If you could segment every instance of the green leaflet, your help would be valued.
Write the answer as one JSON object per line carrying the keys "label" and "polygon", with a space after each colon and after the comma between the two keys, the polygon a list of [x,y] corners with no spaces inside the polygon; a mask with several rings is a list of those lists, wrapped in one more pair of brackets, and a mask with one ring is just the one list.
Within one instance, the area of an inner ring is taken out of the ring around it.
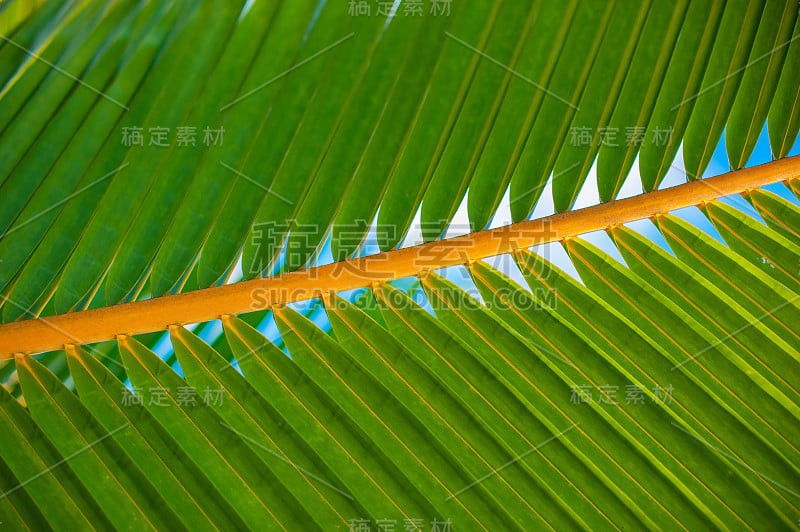
{"label": "green leaflet", "polygon": [[758,25],[764,0],[730,0],[726,4],[700,90],[673,105],[683,106],[693,101],[694,108],[686,128],[684,139],[684,166],[689,179],[698,179],[702,177],[721,136],[740,83]]}
{"label": "green leaflet", "polygon": [[[19,275],[8,298],[18,304],[3,307],[3,321],[12,321],[24,314],[23,310],[30,307],[43,292],[42,285],[53,281],[61,271],[65,258],[75,246],[74,234],[79,233],[91,214],[85,207],[98,200],[114,173],[121,169],[122,155],[115,150],[104,150],[96,160],[97,150],[106,142],[102,135],[98,138],[98,131],[110,132],[124,111],[111,101],[103,99],[98,101],[90,116],[78,132],[42,187],[37,190],[37,194],[22,217],[24,227],[20,227],[0,243],[5,260],[0,266],[0,284],[6,286],[14,276]],[[170,24],[183,13],[178,8],[167,12],[152,32],[145,34],[145,44],[131,56],[126,76],[120,77],[109,90],[108,95],[119,101],[126,102],[137,92],[139,83],[161,47],[162,41],[172,28]],[[147,113],[147,105],[139,104],[124,116],[135,124]],[[168,69],[161,69],[161,76],[152,75],[147,78],[150,83],[156,84],[167,79]]]}
{"label": "green leaflet", "polygon": [[[768,226],[792,242],[800,241],[800,209],[789,201],[771,192],[764,190],[753,190],[744,195],[762,217]],[[798,270],[800,273],[800,266]]]}
{"label": "green leaflet", "polygon": [[52,2],[44,2],[36,9],[16,28],[11,28],[11,18],[15,18],[19,11],[34,7],[30,2],[26,5],[15,0],[15,9],[7,9],[12,3],[6,2],[0,17],[0,33],[18,45],[14,46],[11,42],[4,40],[0,43],[0,84],[5,85],[9,80],[21,62],[26,59],[25,49],[31,49],[37,46],[41,41],[46,41],[59,22],[63,21],[62,16],[75,7],[74,1],[63,4]]}
{"label": "green leaflet", "polygon": [[[631,496],[640,489],[615,466],[599,445],[579,446],[570,438],[552,438],[576,423],[557,405],[557,398],[562,396],[563,382],[550,380],[556,385],[548,390],[548,379],[539,378],[544,374],[541,370],[528,372],[536,363],[537,358],[546,355],[538,350],[539,346],[518,335],[478,302],[447,280],[433,274],[424,278],[424,285],[439,319],[448,328],[476,351],[483,366],[478,365],[469,357],[460,357],[452,362],[460,369],[482,379],[481,393],[499,398],[508,409],[512,404],[535,417],[520,427],[536,450],[556,473],[549,481],[554,487],[558,484],[560,496],[571,502],[573,508],[579,509],[584,519],[597,526],[608,520],[620,528],[627,525],[656,527]],[[584,488],[593,484],[593,492]],[[470,371],[470,365],[477,366]],[[535,381],[530,375],[537,375]]]}
{"label": "green leaflet", "polygon": [[[413,126],[402,146],[391,173],[378,217],[378,227],[388,228],[378,235],[380,248],[386,250],[396,247],[404,238],[422,201],[424,193],[469,90],[470,85],[482,58],[472,50],[451,38],[444,43],[434,71],[429,80],[425,98],[418,109]],[[466,9],[459,7],[455,10],[449,32],[460,40],[479,50],[485,48],[501,6],[501,2],[482,2]]]}
{"label": "green leaflet", "polygon": [[[230,192],[217,207],[218,217],[208,228],[208,235],[203,245],[203,252],[198,262],[198,273],[201,285],[206,286],[223,279],[225,271],[240,253],[251,224],[260,206],[273,193],[269,185],[283,154],[280,148],[288,143],[292,130],[288,127],[279,138],[273,129],[272,120],[286,118],[281,115],[288,112],[277,97],[290,95],[296,103],[301,96],[301,91],[294,91],[284,86],[267,105],[268,111],[263,114],[262,121],[252,138],[247,139],[248,151],[237,168],[245,172],[232,182]],[[322,39],[330,39],[346,47],[350,38],[336,33],[343,30],[340,25],[328,23],[326,15],[314,22],[312,14],[316,3],[307,1],[293,6],[294,9],[302,9],[302,17],[295,12],[288,12],[283,15],[286,20],[285,28],[271,28],[265,48],[276,48],[278,43],[297,61],[299,52],[310,53],[309,46],[323,46]],[[308,24],[310,19],[312,37],[303,43],[299,39],[302,33],[296,23]],[[321,35],[316,35],[322,31],[317,28],[317,24],[327,24],[329,28]],[[235,105],[243,107],[238,112],[244,111],[247,105],[257,105],[255,101]],[[273,79],[268,75],[263,75],[262,79],[254,80],[260,83],[265,79]],[[253,272],[245,271],[245,277],[251,277]],[[269,63],[275,63],[274,58],[269,54]],[[241,114],[244,120],[251,119],[245,114]],[[274,227],[275,232],[280,232],[281,227]],[[326,43],[324,50],[332,44]],[[299,68],[308,68],[303,64]],[[317,61],[325,61],[320,57]],[[275,91],[281,86],[277,85]]]}
{"label": "green leaflet", "polygon": [[[25,154],[28,145],[23,142],[21,146],[12,146],[17,155],[12,155],[9,145],[14,143],[13,132],[10,136],[13,141],[0,145],[0,150],[5,153],[4,162],[10,163],[2,173],[8,176],[2,186],[3,198],[2,206],[7,207],[0,222],[4,238],[13,229],[9,229],[16,216],[19,222],[33,221],[32,218],[17,217],[21,214],[12,207],[25,203],[45,176],[47,168],[51,168],[68,144],[75,129],[86,116],[97,99],[97,95],[89,91],[79,91],[68,99],[55,116],[49,119],[49,125],[31,147],[29,153]],[[98,60],[96,67],[90,70],[85,82],[91,86],[108,89],[107,85],[115,72],[114,66],[119,62],[127,44],[127,36],[119,36]]]}
{"label": "green leaflet", "polygon": [[[774,474],[787,478],[786,464],[791,464],[797,451],[792,443],[782,437],[785,430],[793,431],[792,424],[787,421],[787,413],[791,415],[797,408],[781,394],[757,375],[747,374],[749,367],[735,356],[723,343],[653,288],[624,269],[612,258],[599,252],[595,247],[575,239],[567,242],[569,252],[584,281],[597,293],[616,307],[630,314],[634,303],[637,315],[660,315],[664,321],[663,325],[657,326],[645,319],[637,319],[637,325],[657,343],[667,346],[673,364],[670,371],[683,370],[718,397],[717,401],[730,406],[730,410],[745,418],[751,424],[760,428],[762,434],[772,434],[769,443],[778,462],[771,460],[769,467]],[[751,476],[749,482],[757,482],[755,488],[769,494],[769,501],[780,501],[781,507],[771,506],[772,519],[786,519],[786,507],[792,508],[791,494],[758,476]],[[753,523],[766,509],[761,505],[747,505],[753,497],[743,494],[737,497],[737,513],[746,513],[740,517]],[[707,366],[713,356],[724,360],[716,361],[715,368],[726,370],[726,387],[702,374],[713,375]],[[725,369],[724,359],[731,360],[739,366],[739,370]],[[748,401],[743,400],[743,393],[737,394],[737,390],[746,390]],[[749,456],[736,458],[740,464],[749,460]],[[760,384],[762,389],[752,386],[751,378]],[[756,394],[762,398],[758,401],[751,401]],[[720,452],[717,457],[726,456]]]}
{"label": "green leaflet", "polygon": [[[796,386],[787,382],[784,376],[800,363],[800,354],[786,342],[785,337],[780,337],[740,306],[725,293],[695,272],[688,266],[634,232],[621,227],[616,227],[609,231],[631,270],[640,276],[695,319],[700,324],[719,338],[726,338],[726,345],[750,365],[746,371],[761,370],[756,373],[767,379],[789,397],[798,402]],[[728,374],[730,361],[722,357],[714,357],[704,360],[714,374]]]}
{"label": "green leaflet", "polygon": [[715,40],[725,4],[723,0],[703,0],[689,3],[684,24],[678,39],[642,141],[639,156],[639,168],[644,192],[656,189],[672,166],[696,100],[693,96],[700,90],[700,86]]}
{"label": "green leaflet", "polygon": [[[621,2],[616,5],[581,98],[579,110],[575,111],[568,134],[559,151],[553,170],[553,199],[556,212],[569,211],[580,192],[603,139],[601,134],[611,117],[621,91],[646,18],[650,2]],[[609,70],[616,72],[613,76],[608,75]],[[595,130],[590,124],[597,124]]]}
{"label": "green leaflet", "polygon": [[[362,312],[341,298],[335,298],[326,307],[338,340],[375,379],[384,384],[398,400],[408,408],[416,407],[415,414],[436,437],[447,442],[450,451],[461,456],[464,464],[476,471],[475,479],[481,479],[486,474],[492,475],[481,483],[511,515],[517,515],[516,523],[536,522],[540,526],[568,523],[574,526],[575,522],[560,515],[548,504],[540,511],[535,510],[530,502],[547,497],[539,486],[534,488],[529,470],[523,472],[518,468],[496,471],[497,466],[516,458],[520,452],[498,442],[492,430],[440,380],[441,374],[403,348],[400,339],[396,339]],[[430,390],[438,390],[434,395]]]}
{"label": "green leaflet", "polygon": [[[641,384],[622,366],[609,357],[577,327],[542,305],[506,278],[486,265],[474,263],[470,271],[488,307],[523,336],[531,339],[542,353],[542,360],[562,383],[562,397],[570,397],[569,391],[581,386],[587,387],[599,399],[576,404],[570,401],[570,410],[590,439],[604,441],[603,446],[636,484],[644,487],[646,495],[636,497],[640,504],[647,503],[648,517],[656,522],[657,526],[677,522],[689,527],[691,523],[718,522],[725,503],[699,479],[695,471],[705,469],[703,476],[716,475],[712,462],[719,462],[710,450],[684,433],[680,424],[673,424],[669,409],[654,400],[650,408],[637,408],[636,404],[625,403],[609,396],[609,386],[624,389]],[[765,516],[757,505],[753,510],[757,520]],[[735,499],[742,502],[747,500],[745,492]],[[680,515],[669,509],[682,507]],[[685,474],[687,468],[694,472],[690,475]],[[646,446],[646,441],[659,443]],[[658,383],[663,388],[670,383]]]}
{"label": "green leaflet", "polygon": [[[243,439],[223,426],[223,420],[207,402],[218,400],[217,395],[192,388],[161,360],[133,339],[125,338],[121,344],[122,356],[132,383],[142,390],[142,401],[161,424],[170,428],[172,434],[180,441],[185,452],[196,461],[203,464],[203,471],[249,527],[269,523],[273,526],[290,529],[300,525],[317,528],[297,500],[288,492]],[[190,394],[195,389],[195,402],[179,401],[179,393]]]}
{"label": "green leaflet", "polygon": [[22,480],[16,485],[3,487],[3,499],[11,494],[8,490],[26,488],[32,499],[49,522],[71,522],[82,527],[98,526],[103,527],[110,527],[111,523],[85,488],[69,467],[53,467],[63,459],[54,446],[50,443],[24,408],[3,389],[0,393],[0,404],[2,408],[0,438],[0,443],[6,467],[13,468],[13,476]]}
{"label": "green leaflet", "polygon": [[[745,420],[732,406],[719,404],[714,396],[707,393],[687,375],[675,370],[671,351],[662,347],[634,324],[572,278],[565,275],[531,253],[523,252],[518,257],[518,261],[534,294],[540,294],[550,289],[556,298],[551,307],[571,323],[576,324],[608,354],[609,359],[619,363],[649,390],[668,385],[683,392],[673,398],[669,408],[676,422],[686,423],[707,441],[716,441],[735,455],[759,462],[771,454],[773,460],[781,458],[767,438],[762,439],[763,427]],[[703,360],[717,376],[726,375],[725,380],[733,390],[742,393],[751,389],[744,374],[731,369],[729,361]],[[736,500],[748,491],[740,485],[747,483],[746,478],[732,479],[716,487],[721,501]],[[766,463],[757,463],[754,467],[768,467]],[[701,474],[702,468],[693,468],[696,474]],[[622,282],[617,282],[617,287],[626,287]],[[762,452],[753,452],[754,448],[761,448]]]}
{"label": "green leaflet", "polygon": [[[220,113],[226,113],[225,122],[228,126],[228,141],[214,154],[207,157],[199,174],[194,180],[165,239],[164,252],[157,257],[159,275],[151,283],[157,294],[165,292],[181,279],[189,263],[198,259],[197,253],[217,219],[232,226],[251,203],[261,201],[268,189],[270,180],[294,134],[293,122],[302,111],[313,90],[311,84],[287,90],[287,85],[293,85],[293,77],[284,75],[299,63],[299,55],[311,62],[302,66],[308,79],[316,80],[326,60],[322,58],[312,60],[312,55],[347,34],[344,30],[349,22],[346,18],[328,19],[330,10],[323,11],[304,42],[302,32],[308,30],[314,2],[304,1],[282,9],[274,26],[269,33],[250,75],[245,81],[238,97],[220,103]],[[208,261],[217,262],[216,252],[226,256],[225,250],[243,236],[225,232],[216,243],[218,251],[209,251]],[[217,280],[219,273],[205,265],[202,281]],[[231,195],[239,199],[245,194],[248,198],[228,207],[227,198]],[[256,168],[246,164],[254,153],[261,155]],[[251,267],[245,262],[243,272],[246,278],[252,276]],[[265,237],[269,238],[277,228],[268,228]],[[239,253],[240,241],[234,252]],[[272,109],[282,109],[273,115]],[[223,208],[227,211],[224,216],[220,213]]]}
{"label": "green leaflet", "polygon": [[[294,257],[293,264],[303,264],[305,259],[312,256],[322,240],[328,236],[327,231],[341,204],[331,198],[342,198],[350,186],[368,144],[376,140],[373,136],[379,118],[387,111],[385,98],[390,94],[404,72],[399,66],[404,61],[413,60],[412,52],[423,52],[419,45],[416,41],[421,34],[432,35],[437,38],[432,48],[423,51],[434,55],[444,36],[439,28],[431,28],[423,22],[436,22],[434,17],[426,17],[421,21],[413,17],[400,17],[396,16],[385,30],[368,59],[368,67],[344,101],[345,108],[340,116],[336,134],[314,176],[302,205],[295,208],[289,219],[294,219],[295,234],[290,234],[286,240],[286,245]],[[363,220],[363,226],[372,220]],[[394,76],[386,74],[395,70]]]}
{"label": "green leaflet", "polygon": [[225,421],[225,428],[234,432],[243,438],[262,459],[294,496],[308,508],[313,519],[323,527],[333,527],[346,526],[348,519],[355,515],[368,516],[364,509],[350,503],[352,496],[335,487],[341,484],[325,466],[320,458],[294,432],[289,430],[286,422],[252,387],[249,383],[209,346],[183,328],[175,328],[170,331],[181,368],[186,376],[188,382],[197,389],[223,390],[224,401],[216,409]]}
{"label": "green leaflet", "polygon": [[[460,497],[447,499],[455,492],[474,480],[464,467],[412,412],[392,399],[388,390],[329,337],[303,317],[290,310],[276,311],[276,318],[283,338],[295,359],[318,385],[324,384],[334,400],[389,454],[401,462],[406,473],[436,507],[440,517],[449,519],[468,527],[508,526],[512,524],[510,517],[480,485]],[[416,444],[409,449],[410,440]]]}
{"label": "green leaflet", "polygon": [[9,525],[16,530],[53,530],[28,493],[22,490],[11,491],[21,483],[13,474],[4,460],[0,459],[0,490],[8,495],[0,499],[0,517],[3,523]]}
{"label": "green leaflet", "polygon": [[744,167],[752,152],[763,128],[788,49],[791,43],[791,36],[798,13],[797,6],[792,3],[779,0],[767,0],[758,28],[736,98],[731,109],[726,131],[726,145],[731,168],[736,169]]}
{"label": "green leaflet", "polygon": [[512,176],[510,183],[510,205],[512,218],[515,222],[527,219],[540,196],[563,143],[568,136],[568,128],[576,111],[604,36],[614,7],[612,3],[600,1],[580,2],[554,73],[548,85],[548,96],[543,101]]}
{"label": "green leaflet", "polygon": [[[151,151],[133,148],[127,151],[121,164],[127,164],[138,171],[116,173],[86,228],[80,241],[68,262],[54,297],[58,312],[65,312],[75,307],[88,294],[92,294],[118,249],[119,243],[126,233],[145,195],[152,186],[161,158]],[[230,36],[243,2],[220,1],[202,4],[192,26],[178,47],[172,49],[177,53],[170,75],[181,79],[181,84],[174,89],[168,84],[153,89],[148,111],[141,124],[135,125],[145,129],[177,126],[181,124],[217,63]],[[212,18],[217,21],[209,32],[205,26]],[[201,31],[204,38],[194,42]],[[146,175],[143,182],[136,180]],[[191,61],[183,60],[187,55]]]}
{"label": "green leaflet", "polygon": [[244,525],[233,510],[225,501],[198,467],[182,450],[178,444],[145,408],[142,403],[141,390],[129,390],[85,350],[78,348],[69,351],[67,359],[70,365],[70,372],[81,399],[92,413],[109,430],[127,423],[133,429],[119,435],[118,441],[142,469],[166,502],[189,528],[196,529],[209,529]]}
{"label": "green leaflet", "polygon": [[34,419],[56,446],[58,450],[98,503],[116,528],[126,530],[159,529],[166,527],[177,530],[186,529],[173,512],[165,507],[164,502],[142,472],[113,436],[120,431],[130,430],[129,423],[123,423],[109,432],[87,411],[86,407],[49,372],[37,362],[29,358],[17,358],[17,365],[28,406],[32,410]]}
{"label": "green leaflet", "polygon": [[796,90],[800,82],[800,20],[796,20],[794,29],[777,86],[772,104],[769,109],[767,123],[773,157],[779,158],[787,156],[793,145],[800,129],[800,106],[798,102],[800,98],[800,92]]}
{"label": "green leaflet", "polygon": [[478,231],[487,227],[507,189],[518,160],[543,101],[549,96],[547,86],[556,66],[560,50],[553,46],[545,53],[539,52],[550,43],[562,45],[570,28],[578,5],[577,0],[561,3],[543,2],[516,69],[523,77],[515,76],[510,82],[504,100],[482,152],[473,176],[468,197],[469,220],[473,231]]}
{"label": "green leaflet", "polygon": [[13,77],[6,81],[0,92],[4,104],[0,112],[0,132],[5,131],[11,120],[41,83],[54,80],[57,75],[47,63],[63,65],[76,52],[77,44],[87,37],[93,27],[103,15],[103,11],[111,6],[112,2],[91,2],[87,0],[79,0],[58,23],[58,30],[34,45],[34,50],[38,50],[40,59],[36,59],[28,53],[16,70]]}
{"label": "green leaflet", "polygon": [[[675,45],[688,9],[688,2],[654,2],[645,24],[629,71],[643,74],[627,77],[598,154],[597,169],[598,190],[601,201],[609,201],[616,198],[633,164],[639,148],[639,135],[646,131],[674,50]],[[666,143],[676,142],[669,132]]]}
{"label": "green leaflet", "polygon": [[[271,42],[264,42],[266,35],[272,33],[279,38],[281,33],[275,32],[275,3],[257,3],[247,14],[233,33],[229,42],[198,102],[180,125],[191,128],[198,136],[191,145],[172,143],[164,160],[157,171],[162,178],[156,180],[120,246],[117,256],[108,273],[105,300],[117,302],[135,295],[141,277],[147,277],[151,268],[158,274],[153,260],[178,214],[179,207],[189,193],[203,162],[220,156],[219,150],[224,147],[224,133],[222,146],[208,147],[205,141],[205,128],[225,127],[229,129],[242,126],[226,121],[219,111],[220,102],[234,99],[247,76],[254,67],[254,58],[263,47],[272,49]],[[206,192],[212,198],[215,191],[210,189]],[[229,183],[231,179],[221,179],[219,183]],[[188,278],[181,276],[183,283]],[[263,46],[253,46],[254,42]]]}
{"label": "green leaflet", "polygon": [[800,247],[795,240],[788,239],[739,210],[718,200],[705,204],[703,209],[730,248],[788,288],[796,292],[800,291],[798,280],[800,269]]}
{"label": "green leaflet", "polygon": [[[440,158],[430,180],[421,211],[422,236],[428,241],[441,237],[446,231],[466,191],[513,78],[535,19],[541,15],[541,1],[530,4],[518,2],[505,2],[497,15],[499,22],[495,24],[485,48],[479,51],[482,58]],[[451,38],[464,45],[458,36],[454,34]]]}
{"label": "green leaflet", "polygon": [[[508,388],[491,386],[493,379],[498,379],[497,375],[474,359],[475,355],[438,325],[429,313],[394,289],[385,286],[376,291],[379,303],[388,323],[391,332],[413,356],[417,364],[423,367],[440,381],[439,386],[455,397],[475,420],[474,424],[481,427],[485,433],[513,454],[502,465],[523,455],[527,458],[533,448],[542,442],[530,442],[528,431],[531,423],[529,415],[519,404],[519,397],[509,398]],[[565,483],[558,483],[558,487],[551,485],[552,479],[544,480],[537,464],[530,464],[534,457],[519,463],[528,500],[540,500],[547,501],[536,518],[554,527],[567,522],[572,526],[587,527],[586,523],[564,499],[564,492],[557,488],[566,488]],[[474,383],[480,379],[483,393],[477,389]],[[484,393],[495,400],[491,402]],[[511,410],[512,405],[518,409]]]}
{"label": "green leaflet", "polygon": [[[76,39],[80,46],[72,43],[75,52],[65,51],[63,63],[59,68],[71,75],[65,75],[62,71],[51,70],[49,74],[16,114],[3,133],[0,149],[0,175],[7,176],[25,154],[27,150],[43,129],[52,119],[53,115],[59,107],[68,97],[71,90],[93,92],[85,86],[77,87],[71,76],[86,77],[85,83],[90,87],[105,84],[101,81],[107,78],[114,70],[118,57],[108,64],[98,60],[110,55],[113,59],[116,54],[120,55],[135,21],[137,12],[144,8],[141,4],[137,6],[132,2],[119,4],[112,7],[107,15],[95,25],[86,28],[86,39]],[[62,133],[63,137],[68,138],[70,133]],[[99,69],[105,71],[98,74]],[[60,138],[56,142],[64,142]]]}
{"label": "green leaflet", "polygon": [[[285,240],[290,251],[283,269],[295,269],[305,264],[328,228],[326,223],[319,225],[312,219],[317,213],[302,213],[305,202],[315,194],[324,194],[326,203],[330,203],[329,191],[322,189],[314,190],[328,154],[336,155],[344,139],[334,143],[335,132],[344,127],[343,118],[365,80],[370,79],[368,66],[376,57],[384,19],[377,17],[355,17],[342,28],[339,24],[332,27],[342,29],[336,33],[337,42],[347,35],[353,35],[319,60],[324,66],[317,87],[306,101],[298,102],[294,93],[292,103],[303,111],[295,116],[284,117],[282,112],[275,115],[279,121],[296,119],[300,122],[288,126],[294,129],[294,136],[283,152],[278,152],[280,163],[276,168],[269,190],[255,216],[243,253],[243,268],[248,278],[256,276],[272,266]],[[321,148],[320,152],[310,152],[306,147],[313,143]],[[365,102],[365,121],[369,122],[370,106]],[[351,174],[346,170],[335,178],[348,179]],[[362,97],[368,96],[368,102],[375,102],[374,95],[361,92]],[[294,79],[285,89],[294,91]],[[339,14],[335,13],[328,16],[339,18]],[[331,11],[335,5],[325,5]],[[300,174],[306,179],[296,179]],[[315,26],[323,24],[321,19]]]}
{"label": "green leaflet", "polygon": [[347,413],[292,360],[254,329],[236,317],[224,317],[224,322],[227,336],[238,361],[250,383],[278,410],[292,427],[312,446],[326,449],[321,456],[331,468],[335,468],[350,491],[371,514],[389,518],[412,519],[434,514],[435,510],[430,503],[410,481],[406,469],[398,467],[372,440]]}
{"label": "green leaflet", "polygon": [[[341,200],[333,225],[331,244],[334,258],[343,259],[354,253],[360,246],[371,221],[375,218],[389,184],[388,180],[375,179],[375,176],[389,175],[396,160],[400,155],[408,134],[414,122],[419,100],[423,98],[429,87],[430,77],[438,61],[447,38],[445,31],[451,29],[450,22],[454,17],[426,17],[409,49],[404,62],[363,154]],[[389,233],[397,228],[379,227],[379,233]]]}
{"label": "green leaflet", "polygon": [[800,302],[796,293],[783,285],[763,270],[747,261],[698,229],[674,216],[666,215],[656,217],[656,223],[676,255],[692,268],[729,295],[740,305],[796,348],[800,345],[800,334],[792,324],[797,323],[800,318]]}

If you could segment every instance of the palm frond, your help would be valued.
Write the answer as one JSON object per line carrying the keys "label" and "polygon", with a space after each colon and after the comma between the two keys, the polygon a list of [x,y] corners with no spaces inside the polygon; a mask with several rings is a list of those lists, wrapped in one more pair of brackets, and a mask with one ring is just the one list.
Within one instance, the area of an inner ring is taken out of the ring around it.
{"label": "palm frond", "polygon": [[[84,0],[21,2],[0,2],[0,524],[14,529],[239,530],[617,530],[794,529],[800,519],[800,212],[800,156],[788,157],[800,129],[800,22],[796,2],[773,0],[399,2],[292,0]],[[702,180],[723,135],[731,172]],[[473,233],[441,241],[463,204]],[[591,174],[602,204],[572,211]],[[768,136],[775,161],[749,168],[757,141]],[[642,195],[617,200],[638,158]],[[556,214],[529,221],[549,186]],[[416,216],[426,244],[402,248]],[[690,182],[661,190],[668,172],[677,166]],[[501,203],[516,223],[488,230]],[[363,250],[372,231],[382,254]],[[324,251],[337,262],[313,266]]]}
{"label": "palm frond", "polygon": [[[433,314],[388,284],[370,288],[381,323],[336,294],[323,298],[333,337],[287,306],[272,309],[291,358],[238,317],[222,317],[231,360],[180,326],[169,328],[183,377],[131,336],[118,338],[130,389],[82,347],[68,347],[68,359],[78,398],[29,355],[17,355],[16,364],[30,416],[4,391],[4,445],[40,458],[6,461],[17,479],[27,479],[34,463],[56,464],[55,455],[69,459],[21,487],[50,520],[73,512],[101,511],[116,527],[159,515],[154,527],[257,525],[293,529],[345,527],[357,521],[449,520],[456,528],[528,529],[533,525],[556,528],[792,528],[798,517],[798,456],[800,341],[793,326],[800,320],[800,304],[791,286],[800,280],[797,266],[796,241],[716,201],[705,205],[710,220],[721,230],[735,218],[742,247],[764,256],[744,256],[671,214],[654,219],[674,254],[632,230],[618,225],[608,230],[627,265],[577,237],[563,243],[580,275],[580,282],[537,254],[521,249],[514,256],[528,286],[524,288],[484,262],[471,262],[467,268],[479,292],[469,293],[434,272],[421,277]],[[72,487],[76,479],[92,495],[89,506]],[[47,436],[39,449],[31,449],[31,434],[40,430]],[[800,213],[796,206],[775,201],[784,210]],[[778,210],[760,207],[767,219]],[[800,226],[788,222],[783,230],[798,231]]]}
{"label": "palm frond", "polygon": [[[734,170],[745,165],[768,116],[774,156],[785,157],[797,136],[797,11],[789,1],[610,2],[447,2],[418,16],[408,1],[389,19],[369,2],[257,1],[243,11],[244,1],[199,2],[195,0],[109,2],[73,0],[58,8],[57,2],[45,2],[6,41],[2,49],[0,131],[0,289],[8,301],[1,312],[5,322],[41,314],[52,297],[56,313],[172,293],[225,283],[240,258],[246,278],[306,265],[328,235],[337,260],[354,256],[374,220],[380,228],[379,243],[386,251],[400,244],[419,210],[425,240],[441,237],[469,189],[469,219],[474,231],[486,228],[507,189],[515,222],[528,218],[552,173],[556,209],[570,209],[596,158],[600,198],[614,200],[639,153],[643,189],[655,190],[668,171],[682,141],[687,175],[701,177],[727,123],[727,147]],[[281,250],[292,249],[296,260],[280,267]],[[370,8],[370,16],[358,15],[361,3]]]}

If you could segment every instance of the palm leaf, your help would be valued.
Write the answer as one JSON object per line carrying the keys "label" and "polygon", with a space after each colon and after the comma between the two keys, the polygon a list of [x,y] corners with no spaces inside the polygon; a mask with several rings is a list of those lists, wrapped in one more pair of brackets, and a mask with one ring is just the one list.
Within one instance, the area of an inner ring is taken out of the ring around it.
{"label": "palm leaf", "polygon": [[[765,126],[774,156],[787,157],[798,134],[798,9],[783,0],[444,2],[319,2],[312,0],[80,0],[25,3],[0,3],[0,395],[0,522],[16,529],[426,529],[794,529],[800,518],[800,218],[797,156],[745,169]],[[702,180],[724,131],[732,172]],[[596,163],[598,205],[570,212]],[[689,183],[658,191],[681,148]],[[641,196],[617,199],[640,154]],[[462,206],[475,233],[442,240]],[[550,186],[556,214],[527,222]],[[487,230],[503,201],[516,224]],[[401,250],[416,218],[425,244]],[[598,248],[593,231],[604,231],[609,243]],[[339,262],[312,266],[329,252]]]}
{"label": "palm leaf", "polygon": [[[671,255],[630,229],[614,228],[612,236],[633,270],[578,238],[565,243],[585,286],[538,255],[525,251],[516,257],[529,289],[479,261],[467,268],[483,296],[481,302],[435,273],[421,277],[435,316],[387,284],[371,289],[385,326],[337,295],[324,300],[335,339],[293,310],[276,308],[276,320],[292,359],[237,318],[225,318],[225,332],[246,379],[206,343],[181,327],[171,331],[186,382],[137,342],[121,338],[124,364],[145,405],[122,406],[124,386],[85,351],[71,349],[77,392],[93,411],[80,410],[81,419],[102,416],[106,432],[83,428],[84,436],[106,434],[130,455],[152,483],[138,483],[187,522],[200,516],[178,501],[178,490],[160,494],[155,480],[164,474],[199,477],[164,460],[168,454],[186,452],[210,480],[245,523],[254,516],[239,491],[220,481],[208,455],[200,452],[194,431],[203,431],[232,468],[246,448],[251,471],[266,466],[287,491],[260,500],[278,524],[328,527],[357,519],[402,519],[431,514],[464,526],[526,527],[529,519],[555,528],[646,526],[789,527],[798,517],[798,426],[800,399],[794,378],[800,358],[791,338],[774,330],[795,304],[776,310],[776,320],[756,319],[683,259]],[[17,360],[34,421],[47,430],[50,414],[39,405],[37,386],[54,378],[26,356]],[[758,232],[738,231],[739,238],[750,244],[783,236],[753,220],[741,219]],[[740,270],[740,283],[783,285],[757,268]],[[191,385],[198,392],[198,406],[178,404],[177,390]],[[222,389],[224,402],[200,406],[200,389]],[[697,232],[692,249],[718,248],[713,237]],[[74,397],[66,402],[57,385],[48,395],[67,409],[79,407]],[[159,406],[150,395],[155,386],[168,391],[170,407]],[[182,486],[203,496],[209,488],[204,476]],[[720,260],[745,261],[734,249],[720,248]],[[771,293],[753,291],[753,305],[770,305]],[[683,225],[676,218],[658,219],[663,228]],[[18,417],[20,407],[12,400],[4,408]],[[168,467],[146,467],[148,455]],[[642,394],[638,401],[625,400],[634,388]],[[116,433],[112,427],[117,421],[131,423]],[[385,485],[378,480],[388,473],[396,480]],[[67,437],[48,432],[56,444]],[[707,210],[726,208],[712,202]],[[165,439],[178,445],[162,447]]]}
{"label": "palm leaf", "polygon": [[[730,113],[732,122],[728,142],[736,167],[744,165],[771,108],[770,134],[778,154],[785,155],[798,132],[792,114],[796,11],[783,1],[656,4],[585,2],[560,6],[492,3],[468,8],[452,3],[450,16],[402,16],[403,4],[388,27],[383,16],[347,16],[348,5],[261,1],[242,12],[242,2],[204,3],[176,0],[132,3],[73,2],[59,11],[48,1],[18,28],[4,48],[5,65],[20,65],[3,76],[0,153],[2,261],[0,283],[8,300],[3,309],[4,322],[38,314],[52,296],[58,312],[85,308],[97,292],[109,304],[182,291],[191,274],[202,288],[226,281],[240,255],[247,279],[275,268],[284,243],[294,254],[284,270],[304,266],[333,228],[336,257],[345,258],[356,252],[379,208],[380,244],[385,250],[400,244],[421,204],[425,239],[443,235],[468,189],[473,189],[469,211],[474,229],[485,228],[510,182],[513,219],[526,219],[540,197],[549,174],[555,170],[554,196],[559,211],[571,207],[598,151],[598,183],[603,200],[614,199],[641,148],[643,185],[650,190],[663,179],[682,139],[688,175],[701,176]],[[168,147],[127,145],[119,141],[125,128],[169,128]],[[199,138],[208,127],[226,129],[220,146],[203,146]],[[177,142],[179,127],[197,128],[194,146]],[[575,143],[575,128],[589,128],[589,143]],[[645,134],[625,143],[633,129]]]}

